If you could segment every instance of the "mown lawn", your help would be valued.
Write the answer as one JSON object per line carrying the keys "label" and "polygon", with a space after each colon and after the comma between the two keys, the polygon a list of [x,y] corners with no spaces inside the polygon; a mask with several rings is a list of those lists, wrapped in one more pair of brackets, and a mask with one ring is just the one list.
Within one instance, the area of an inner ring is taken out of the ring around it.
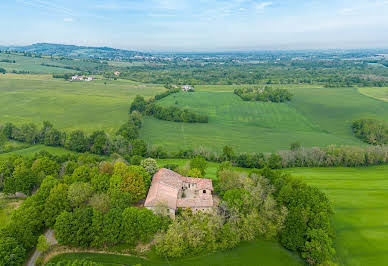
{"label": "mown lawn", "polygon": [[289,148],[292,142],[299,141],[306,147],[336,144],[362,145],[362,142],[353,136],[351,125],[354,120],[365,117],[379,119],[388,122],[388,103],[371,98],[359,93],[356,88],[328,88],[299,86],[293,86],[289,89],[295,94],[294,99],[288,103],[252,102],[243,101],[231,91],[232,86],[200,86],[197,92],[175,94],[161,100],[157,104],[187,108],[194,111],[209,114],[209,124],[198,124],[178,123],[158,120],[146,117],[141,136],[148,142],[165,146],[170,150],[175,150],[183,148],[195,148],[201,146],[216,151],[220,151],[224,145],[229,145],[242,152],[265,151],[276,151]]}
{"label": "mown lawn", "polygon": [[388,165],[381,166],[358,168],[298,168],[286,170],[292,175],[302,177],[308,184],[316,186],[326,193],[333,203],[335,212],[333,221],[336,232],[335,246],[339,261],[341,265],[388,265]]}
{"label": "mown lawn", "polygon": [[60,79],[54,79],[47,75],[17,75],[8,74],[4,75],[0,75],[0,125],[8,122],[12,122],[16,124],[32,122],[40,125],[45,120],[51,121],[57,128],[67,130],[81,129],[90,132],[94,130],[103,129],[111,134],[115,133],[119,126],[127,120],[129,107],[133,99],[137,94],[141,94],[147,98],[165,90],[162,86],[149,84],[146,85],[123,80],[111,81],[98,80],[89,82],[71,82]]}
{"label": "mown lawn", "polygon": [[170,260],[158,258],[154,255],[149,258],[151,259],[143,259],[135,257],[115,255],[88,253],[72,253],[59,255],[51,259],[50,262],[57,263],[64,260],[72,260],[84,258],[93,261],[102,263],[104,265],[129,265],[140,264],[144,266],[151,265],[264,265],[303,265],[301,259],[296,255],[286,250],[276,243],[268,241],[255,241],[243,243],[234,249],[191,258],[189,258],[178,260]]}
{"label": "mown lawn", "polygon": [[359,92],[367,96],[380,100],[387,102],[388,102],[388,87],[361,87],[357,90],[359,90]]}
{"label": "mown lawn", "polygon": [[74,154],[75,152],[59,147],[53,147],[42,145],[33,145],[33,146],[26,148],[19,149],[14,151],[0,154],[0,159],[10,157],[8,156],[14,155],[33,156],[37,153],[41,151],[46,151],[52,154],[57,155]]}
{"label": "mown lawn", "polygon": [[[388,263],[388,165],[382,165],[381,166],[350,168],[339,167],[329,168],[299,168],[285,169],[284,171],[304,180],[311,185],[316,186],[326,193],[333,204],[335,212],[333,223],[336,233],[336,238],[334,243],[340,265],[384,265]],[[160,167],[168,163],[176,164],[181,166],[186,164],[188,160],[175,159],[171,160],[157,160]],[[209,162],[206,177],[215,179],[218,164]],[[243,169],[235,168],[248,173],[249,169]]]}

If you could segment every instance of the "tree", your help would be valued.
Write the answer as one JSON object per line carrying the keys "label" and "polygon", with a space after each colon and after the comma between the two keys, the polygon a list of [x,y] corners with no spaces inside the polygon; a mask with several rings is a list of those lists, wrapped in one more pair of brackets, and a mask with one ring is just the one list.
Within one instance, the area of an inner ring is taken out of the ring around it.
{"label": "tree", "polygon": [[197,178],[201,178],[202,176],[202,174],[200,170],[196,168],[191,168],[193,169],[189,169],[188,173],[187,171],[187,176]]}
{"label": "tree", "polygon": [[0,73],[5,74],[7,72],[6,69],[2,68],[0,68]]}
{"label": "tree", "polygon": [[104,131],[100,130],[101,131],[96,131],[91,134],[88,139],[88,142],[89,150],[93,153],[102,155],[110,153],[109,152],[109,141]]}
{"label": "tree", "polygon": [[46,201],[44,205],[44,210],[42,214],[45,220],[46,226],[50,227],[54,225],[57,216],[63,211],[70,210],[70,203],[68,199],[68,186],[65,184],[57,184],[51,189],[50,194]]}
{"label": "tree", "polygon": [[78,207],[86,203],[92,195],[93,193],[93,189],[89,183],[74,183],[69,186],[68,195],[68,199],[72,207]]}
{"label": "tree", "polygon": [[94,194],[91,198],[89,202],[90,206],[99,211],[102,213],[106,213],[110,208],[110,198],[107,194],[103,193],[98,193],[100,194]]}
{"label": "tree", "polygon": [[228,161],[232,161],[233,160],[235,155],[232,147],[230,146],[224,146],[223,149],[223,156],[224,160]]}
{"label": "tree", "polygon": [[149,158],[142,160],[142,161],[140,165],[152,176],[159,170],[159,167],[157,163],[154,159],[150,158]]}
{"label": "tree", "polygon": [[1,237],[0,238],[0,265],[8,266],[16,266],[23,265],[25,258],[26,251],[14,238],[6,237],[5,238]]}
{"label": "tree", "polygon": [[220,173],[221,172],[225,170],[232,170],[232,165],[229,161],[225,161],[221,163],[220,163],[217,169],[216,175],[217,175],[218,178]]}
{"label": "tree", "polygon": [[93,210],[89,208],[78,208],[71,212],[63,211],[57,218],[54,226],[54,230],[56,238],[60,244],[78,247],[89,247],[93,239],[93,231],[92,224]]}
{"label": "tree", "polygon": [[298,142],[295,142],[291,143],[290,148],[291,151],[296,151],[301,149],[301,145],[300,142],[296,141]]}
{"label": "tree", "polygon": [[141,113],[145,110],[146,106],[147,105],[145,100],[143,96],[137,95],[131,104],[129,113],[132,113],[133,111],[137,111]]}
{"label": "tree", "polygon": [[46,156],[36,159],[32,165],[31,170],[36,177],[38,177],[39,181],[41,181],[45,176],[49,175],[54,176],[58,176],[60,165],[56,162],[50,159]]}
{"label": "tree", "polygon": [[146,195],[146,191],[150,185],[151,179],[149,173],[145,171],[143,167],[137,166],[128,166],[121,162],[117,162],[114,167],[114,173],[111,179],[110,190],[112,194],[112,191],[117,191],[128,192],[131,196],[133,203],[145,197]]}
{"label": "tree", "polygon": [[147,145],[144,140],[140,139],[136,139],[131,142],[132,146],[132,152],[131,150],[132,155],[137,155],[143,157],[146,155],[147,151]]}
{"label": "tree", "polygon": [[[93,188],[96,192],[107,192],[109,188],[110,179],[110,175],[106,173],[100,173],[98,174],[92,175],[91,179],[91,183]],[[112,170],[113,172],[113,169]]]}
{"label": "tree", "polygon": [[206,160],[200,155],[196,155],[190,162],[190,169],[198,169],[201,173],[201,177],[205,176],[206,172],[207,164]]}
{"label": "tree", "polygon": [[71,132],[69,137],[67,138],[65,146],[68,149],[79,152],[85,152],[87,149],[87,142],[85,137],[83,131],[77,130],[72,132]]}
{"label": "tree", "polygon": [[46,237],[44,235],[40,235],[38,239],[37,250],[43,253],[47,251],[49,247],[49,243],[47,241]]}

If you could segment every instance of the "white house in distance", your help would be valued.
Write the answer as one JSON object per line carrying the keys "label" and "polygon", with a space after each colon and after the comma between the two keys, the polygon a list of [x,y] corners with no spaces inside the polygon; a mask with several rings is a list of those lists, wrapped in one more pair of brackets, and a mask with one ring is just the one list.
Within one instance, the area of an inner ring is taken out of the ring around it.
{"label": "white house in distance", "polygon": [[213,207],[213,200],[212,195],[213,187],[211,179],[185,177],[175,172],[168,169],[162,168],[154,175],[152,181],[144,206],[149,209],[154,210],[162,205],[167,207],[170,216],[174,219],[177,208],[190,208],[194,212],[201,210],[202,211],[210,211]]}
{"label": "white house in distance", "polygon": [[181,87],[182,91],[189,92],[195,91],[194,90],[194,88],[192,86],[188,85],[184,85],[182,86]]}
{"label": "white house in distance", "polygon": [[74,81],[92,81],[94,78],[95,77],[87,76],[82,75],[82,76],[75,75],[73,76],[72,76],[71,80]]}

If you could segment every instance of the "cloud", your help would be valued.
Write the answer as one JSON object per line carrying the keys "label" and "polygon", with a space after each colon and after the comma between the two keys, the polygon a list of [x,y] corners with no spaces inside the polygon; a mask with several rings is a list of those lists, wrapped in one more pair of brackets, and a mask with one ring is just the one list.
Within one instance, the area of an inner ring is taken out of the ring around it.
{"label": "cloud", "polygon": [[260,11],[265,9],[265,8],[273,5],[273,2],[260,2],[262,3],[257,3],[255,7],[256,7],[256,10],[260,10]]}
{"label": "cloud", "polygon": [[73,22],[73,18],[64,18],[64,20],[62,21],[67,22]]}

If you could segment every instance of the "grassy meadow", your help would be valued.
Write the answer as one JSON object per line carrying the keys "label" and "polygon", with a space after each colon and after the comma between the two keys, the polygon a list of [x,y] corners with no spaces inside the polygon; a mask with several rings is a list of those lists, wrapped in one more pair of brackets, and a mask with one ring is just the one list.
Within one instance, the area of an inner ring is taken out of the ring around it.
{"label": "grassy meadow", "polygon": [[340,265],[386,265],[388,262],[388,165],[381,166],[358,168],[297,168],[288,170],[292,175],[302,177],[308,184],[316,186],[326,193],[334,206],[335,213],[333,221],[336,232],[336,238],[334,244],[336,250]]}
{"label": "grassy meadow", "polygon": [[149,259],[144,259],[132,256],[127,256],[91,253],[74,253],[62,254],[52,258],[50,261],[56,263],[65,260],[86,259],[104,264],[105,265],[129,265],[140,264],[144,266],[153,265],[237,265],[287,265],[291,266],[298,265],[303,265],[303,263],[298,256],[284,249],[278,244],[274,242],[261,240],[243,243],[234,249],[221,252],[212,253],[207,255],[177,260],[165,260],[151,255]]}
{"label": "grassy meadow", "polygon": [[290,86],[290,89],[295,95],[292,101],[288,103],[254,102],[245,102],[232,93],[234,86],[198,86],[197,92],[175,94],[161,100],[159,104],[184,108],[208,114],[209,118],[209,124],[185,124],[159,120],[146,117],[141,136],[150,143],[163,144],[169,149],[176,150],[176,149],[203,146],[210,149],[220,151],[224,145],[229,145],[240,151],[276,151],[289,148],[291,142],[300,141],[304,147],[319,146],[325,146],[335,144],[363,145],[361,141],[354,137],[350,127],[353,120],[366,117],[379,119],[388,122],[388,103],[371,98],[359,93],[356,88],[331,88],[300,86]]}
{"label": "grassy meadow", "polygon": [[[384,262],[388,263],[388,165],[383,165],[379,166],[350,168],[351,167],[317,168],[301,168],[285,169],[284,171],[291,174],[296,177],[301,178],[309,184],[315,186],[324,191],[331,201],[334,207],[335,214],[332,221],[336,232],[336,238],[334,244],[336,251],[339,265],[383,265]],[[216,179],[216,175],[217,163],[209,163],[206,172],[206,177]],[[189,160],[157,160],[160,167],[168,163],[176,164],[182,166],[186,164]],[[235,168],[237,170],[247,172],[248,169]]]}
{"label": "grassy meadow", "polygon": [[386,87],[360,87],[359,90],[359,92],[367,96],[380,100],[387,102],[388,102],[388,88]]}
{"label": "grassy meadow", "polygon": [[[67,66],[72,60],[63,60],[63,62],[55,62],[51,59],[47,57],[38,58],[34,57],[30,57],[24,56],[20,54],[10,54],[0,53],[0,63],[0,67],[5,69],[9,72],[16,71],[20,72],[21,71],[26,71],[30,73],[38,73],[42,74],[47,73],[45,74],[54,73],[74,73],[76,70],[66,69],[63,67]],[[8,60],[15,61],[15,63],[7,62],[1,62],[3,60]]]}
{"label": "grassy meadow", "polygon": [[128,110],[131,102],[137,94],[143,95],[147,98],[165,90],[162,86],[154,85],[146,85],[123,80],[111,81],[98,80],[90,82],[71,82],[60,79],[54,79],[48,75],[23,75],[8,74],[4,75],[0,75],[0,125],[8,122],[12,122],[16,124],[32,122],[40,125],[45,120],[51,121],[57,128],[67,130],[82,129],[88,132],[99,129],[103,129],[112,134],[117,130],[119,126],[127,120]]}

